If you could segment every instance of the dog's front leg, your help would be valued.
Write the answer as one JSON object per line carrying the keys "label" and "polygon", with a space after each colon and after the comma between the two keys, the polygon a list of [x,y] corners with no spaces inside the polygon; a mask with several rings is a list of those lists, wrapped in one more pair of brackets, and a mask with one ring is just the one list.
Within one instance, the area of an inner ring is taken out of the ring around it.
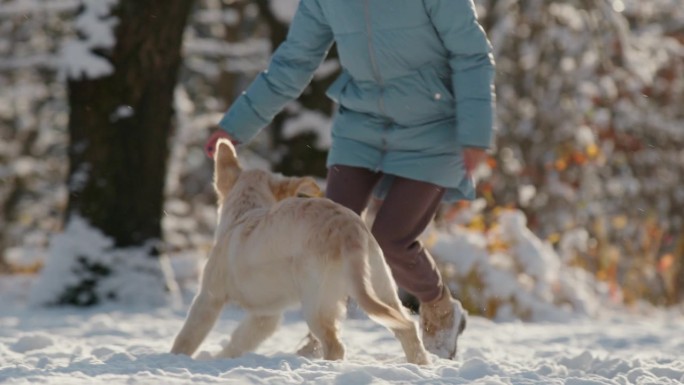
{"label": "dog's front leg", "polygon": [[196,297],[191,305],[187,319],[184,325],[175,340],[172,348],[171,353],[176,354],[181,354],[192,355],[203,341],[215,323],[219,315],[224,304],[223,300],[202,290]]}
{"label": "dog's front leg", "polygon": [[274,333],[280,322],[280,315],[262,316],[248,315],[235,330],[232,335],[229,344],[215,357],[230,358],[238,357],[245,353],[255,350],[263,341]]}

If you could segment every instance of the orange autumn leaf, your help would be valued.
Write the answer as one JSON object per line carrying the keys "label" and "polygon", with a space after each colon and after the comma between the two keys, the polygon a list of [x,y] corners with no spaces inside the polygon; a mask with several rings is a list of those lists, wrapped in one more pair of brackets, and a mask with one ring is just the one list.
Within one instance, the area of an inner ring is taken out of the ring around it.
{"label": "orange autumn leaf", "polygon": [[486,182],[482,182],[478,187],[481,192],[490,192],[490,194],[493,190],[493,185],[490,183]]}
{"label": "orange autumn leaf", "polygon": [[625,215],[619,215],[612,218],[611,219],[612,226],[616,229],[620,230],[626,228],[629,222],[629,218]]}
{"label": "orange autumn leaf", "polygon": [[675,259],[674,255],[669,253],[664,255],[659,259],[658,266],[658,271],[662,273],[669,270],[674,265]]}
{"label": "orange autumn leaf", "polygon": [[490,190],[486,190],[481,193],[489,205],[493,205],[495,202],[493,194],[491,188]]}
{"label": "orange autumn leaf", "polygon": [[467,208],[470,204],[470,202],[468,201],[458,201],[448,207],[444,214],[444,217],[447,222],[449,222],[453,221],[462,210]]}
{"label": "orange autumn leaf", "polygon": [[599,154],[600,151],[598,147],[594,144],[591,144],[587,146],[586,151],[586,155],[591,159],[596,158]]}
{"label": "orange autumn leaf", "polygon": [[483,216],[481,215],[476,215],[472,220],[467,226],[468,229],[473,230],[479,232],[484,232],[486,229],[486,224]]}
{"label": "orange autumn leaf", "polygon": [[588,160],[587,156],[580,152],[574,152],[572,155],[572,159],[573,163],[578,164],[576,165],[581,165],[585,164]]}
{"label": "orange autumn leaf", "polygon": [[497,239],[490,242],[487,246],[487,248],[490,253],[499,252],[504,252],[509,250],[511,245],[499,239]]}
{"label": "orange autumn leaf", "polygon": [[608,275],[606,271],[604,270],[599,270],[596,274],[596,278],[600,281],[607,281],[608,279]]}
{"label": "orange autumn leaf", "polygon": [[567,169],[568,165],[566,160],[562,159],[558,159],[554,164],[555,169],[558,171],[563,171]]}
{"label": "orange autumn leaf", "polygon": [[559,242],[561,238],[561,234],[559,233],[552,233],[547,237],[547,241],[552,244],[555,244]]}

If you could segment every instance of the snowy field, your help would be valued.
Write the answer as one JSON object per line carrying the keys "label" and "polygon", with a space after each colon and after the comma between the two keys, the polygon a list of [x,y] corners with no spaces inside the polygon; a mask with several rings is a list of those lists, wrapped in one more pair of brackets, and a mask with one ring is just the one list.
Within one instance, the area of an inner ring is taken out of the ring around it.
{"label": "snowy field", "polygon": [[[112,306],[90,310],[29,308],[23,304],[30,280],[0,276],[0,384],[7,384],[190,384],[329,384],[352,385],[381,384],[518,384],[522,385],[543,384],[594,385],[605,384],[684,384],[684,318],[680,312],[652,311],[638,315],[605,310],[597,319],[583,318],[560,323],[494,323],[485,319],[473,317],[461,343],[460,357],[457,361],[437,360],[429,368],[405,364],[399,345],[386,330],[369,320],[359,317],[344,321],[342,337],[347,347],[347,361],[330,362],[300,358],[293,353],[307,330],[297,311],[288,312],[279,331],[255,353],[236,359],[196,360],[167,353],[173,338],[183,323],[186,307],[135,310]],[[229,307],[201,349],[200,357],[219,349],[242,316],[241,310]]]}

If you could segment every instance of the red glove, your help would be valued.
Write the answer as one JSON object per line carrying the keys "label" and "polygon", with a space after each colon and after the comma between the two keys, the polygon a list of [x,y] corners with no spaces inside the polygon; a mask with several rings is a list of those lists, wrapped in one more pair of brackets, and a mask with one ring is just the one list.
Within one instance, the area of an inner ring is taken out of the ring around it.
{"label": "red glove", "polygon": [[240,143],[233,138],[226,132],[220,129],[218,129],[211,134],[206,142],[205,147],[205,153],[209,158],[213,159],[217,141],[221,138],[225,138],[229,140],[235,146]]}

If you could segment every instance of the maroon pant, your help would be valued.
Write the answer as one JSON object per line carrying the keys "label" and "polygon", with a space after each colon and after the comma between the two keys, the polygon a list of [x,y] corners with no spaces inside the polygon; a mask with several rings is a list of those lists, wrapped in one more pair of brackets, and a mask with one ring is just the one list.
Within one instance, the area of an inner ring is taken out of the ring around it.
{"label": "maroon pant", "polygon": [[[428,302],[435,299],[442,293],[442,279],[433,259],[418,239],[433,218],[445,191],[444,188],[425,182],[395,176],[394,181],[376,215],[372,228],[372,232],[381,247],[394,278],[399,286],[423,302]],[[368,205],[373,189],[383,175],[364,168],[335,165],[328,170],[326,194],[328,198],[360,214]]]}

